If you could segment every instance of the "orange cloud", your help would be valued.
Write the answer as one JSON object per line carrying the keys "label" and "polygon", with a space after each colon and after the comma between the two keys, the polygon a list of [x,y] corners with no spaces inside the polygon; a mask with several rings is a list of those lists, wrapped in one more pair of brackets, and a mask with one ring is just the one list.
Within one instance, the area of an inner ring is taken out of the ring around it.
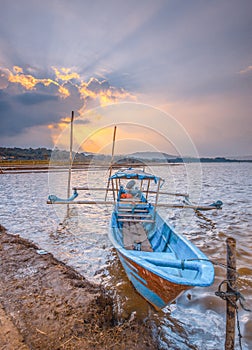
{"label": "orange cloud", "polygon": [[14,66],[13,69],[14,72],[17,73],[23,73],[23,69],[22,68],[18,66]]}
{"label": "orange cloud", "polygon": [[[63,99],[70,96],[70,91],[66,88],[65,83],[73,79],[77,80],[75,86],[78,90],[82,99],[85,100],[87,97],[93,99],[91,100],[96,100],[97,104],[103,106],[123,100],[136,100],[135,96],[121,88],[116,88],[109,85],[108,81],[104,80],[100,81],[96,78],[92,78],[87,82],[82,81],[78,73],[72,72],[70,68],[68,68],[60,67],[62,68],[52,67],[56,77],[55,80],[47,78],[37,78],[30,74],[23,73],[23,69],[18,66],[14,66],[12,73],[9,69],[7,74],[9,82],[19,84],[29,91],[35,89],[37,84],[43,84],[44,86],[48,86],[52,84],[57,86],[59,94]],[[62,85],[59,80],[64,81]]]}
{"label": "orange cloud", "polygon": [[65,117],[61,118],[59,123],[55,124],[49,124],[47,127],[50,129],[58,129],[62,130],[67,126],[68,126],[71,120],[71,118],[69,117]]}
{"label": "orange cloud", "polygon": [[14,75],[11,73],[10,73],[8,81],[13,83],[17,83],[21,84],[24,87],[29,90],[34,88],[34,86],[38,83],[37,79],[31,76],[32,75],[28,75],[20,74]]}
{"label": "orange cloud", "polygon": [[75,72],[71,72],[71,70],[70,68],[66,68],[62,67],[63,68],[52,67],[56,76],[56,80],[69,81],[73,79],[80,79],[80,78],[79,74]]}
{"label": "orange cloud", "polygon": [[87,86],[88,86],[88,84],[84,82],[80,84],[79,90],[80,94],[83,99],[87,97],[90,97],[94,99],[98,96],[97,95],[94,91],[89,90]]}
{"label": "orange cloud", "polygon": [[99,103],[99,105],[104,106],[108,105],[109,104],[117,102],[120,100],[124,100],[128,99],[132,100],[136,100],[136,97],[123,89],[122,88],[118,89],[109,85],[108,81],[105,80],[101,81],[95,78],[91,78],[87,83],[83,82],[80,87],[79,90],[80,93],[82,98],[85,99],[86,97],[90,97],[93,99],[97,99]]}
{"label": "orange cloud", "polygon": [[70,96],[70,93],[68,89],[63,86],[59,86],[59,89],[58,90],[61,96],[63,96],[65,98]]}
{"label": "orange cloud", "polygon": [[8,81],[12,83],[17,83],[23,86],[26,90],[31,90],[35,89],[36,85],[40,83],[44,85],[44,86],[48,86],[52,84],[58,87],[58,90],[61,97],[65,98],[69,96],[70,94],[68,90],[57,82],[51,79],[46,78],[44,79],[35,78],[34,76],[24,74],[22,68],[17,66],[12,67],[15,74],[13,74],[10,70],[9,72]]}

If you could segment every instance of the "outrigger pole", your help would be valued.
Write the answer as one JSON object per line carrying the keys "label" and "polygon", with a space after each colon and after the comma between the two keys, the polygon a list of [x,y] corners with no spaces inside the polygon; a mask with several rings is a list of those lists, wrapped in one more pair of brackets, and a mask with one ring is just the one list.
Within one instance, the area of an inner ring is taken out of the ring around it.
{"label": "outrigger pole", "polygon": [[[188,209],[192,209],[201,211],[205,211],[217,209],[221,209],[222,202],[220,205],[218,201],[210,205],[202,205],[186,204],[164,203],[160,203],[154,204],[153,202],[152,206],[156,208],[159,207],[169,208]],[[104,204],[113,205],[117,202],[115,201],[97,201],[75,200],[68,200],[57,198],[55,195],[55,198],[48,199],[47,204],[66,204],[68,205],[73,204],[94,205]],[[130,204],[134,207],[134,205],[139,204],[146,204],[146,202],[125,201],[125,203]]]}
{"label": "outrigger pole", "polygon": [[114,127],[113,139],[112,148],[111,159],[109,173],[108,181],[105,195],[105,201],[107,200],[107,196],[109,188],[110,182],[110,178],[111,176],[113,163],[114,155],[115,144],[116,132],[117,127],[115,125]]}

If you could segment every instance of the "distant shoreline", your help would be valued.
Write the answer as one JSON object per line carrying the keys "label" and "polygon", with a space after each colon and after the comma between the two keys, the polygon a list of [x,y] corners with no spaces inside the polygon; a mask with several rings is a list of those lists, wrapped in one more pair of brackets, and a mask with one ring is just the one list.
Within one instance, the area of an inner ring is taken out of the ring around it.
{"label": "distant shoreline", "polygon": [[[69,151],[56,149],[53,150],[45,148],[30,149],[0,147],[0,167],[16,167],[31,166],[33,169],[37,167],[41,168],[43,166],[48,168],[50,165],[69,167]],[[113,163],[116,166],[126,166],[130,164],[130,166],[145,165],[164,165],[190,163],[200,162],[203,163],[209,163],[252,162],[252,155],[242,156],[233,156],[228,158],[220,156],[216,157],[201,157],[197,158],[188,156],[182,157],[161,152],[137,152],[132,154],[116,155],[113,158]],[[85,167],[90,165],[108,167],[111,163],[111,156],[109,155],[84,152],[73,152],[73,167]]]}
{"label": "distant shoreline", "polygon": [[[34,172],[38,173],[59,172],[64,172],[68,171],[69,167],[69,163],[65,162],[64,163],[52,164],[49,162],[35,160],[35,161],[30,160],[20,161],[14,161],[5,162],[0,161],[0,174],[16,173],[30,173]],[[157,162],[150,162],[150,161],[130,163],[122,162],[113,164],[112,168],[116,169],[126,167],[159,166],[180,166],[184,164],[192,163],[198,163],[198,162],[206,164],[207,163],[217,164],[230,163],[252,163],[252,160],[227,160],[223,161],[205,160],[191,160],[193,161]],[[111,166],[109,163],[99,162],[74,162],[71,167],[72,171],[88,170],[93,169],[101,170],[103,169],[107,169]]]}

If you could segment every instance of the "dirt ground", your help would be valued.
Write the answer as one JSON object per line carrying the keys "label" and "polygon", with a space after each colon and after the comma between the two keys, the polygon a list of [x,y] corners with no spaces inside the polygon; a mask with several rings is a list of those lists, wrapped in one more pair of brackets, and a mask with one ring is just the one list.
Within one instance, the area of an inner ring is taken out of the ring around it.
{"label": "dirt ground", "polygon": [[130,318],[123,322],[119,322],[114,312],[113,301],[100,286],[92,284],[74,270],[56,259],[50,254],[40,250],[36,245],[16,235],[10,235],[0,224],[0,350],[11,350],[64,350],[115,349],[126,350],[137,349],[141,350],[148,349],[158,349],[153,334],[150,322]]}

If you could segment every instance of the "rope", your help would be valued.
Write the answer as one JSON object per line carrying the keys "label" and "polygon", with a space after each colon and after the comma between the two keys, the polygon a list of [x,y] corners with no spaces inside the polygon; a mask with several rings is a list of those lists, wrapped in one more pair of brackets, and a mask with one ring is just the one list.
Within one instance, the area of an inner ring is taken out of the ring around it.
{"label": "rope", "polygon": [[[230,297],[235,296],[236,298],[236,303],[238,300],[242,309],[248,312],[252,312],[252,310],[249,309],[245,307],[242,301],[245,301],[245,299],[243,295],[236,289],[232,288],[229,281],[227,280],[223,280],[220,284],[218,288],[218,290],[215,294],[220,297],[224,300],[228,300],[234,307],[237,304],[232,302],[234,301],[230,300]],[[230,291],[229,292],[225,292],[221,290],[221,288],[224,283],[227,285],[228,285]]]}
{"label": "rope", "polygon": [[[239,301],[241,307],[246,311],[251,312],[251,310],[244,307],[242,300],[244,301],[245,299],[243,295],[236,289],[232,288],[229,281],[227,280],[223,280],[220,284],[216,293],[215,291],[215,295],[218,296],[222,299],[230,302],[234,307],[236,311],[237,329],[238,329],[239,345],[241,350],[242,350],[242,345],[241,341],[242,337],[241,332],[239,318],[238,310],[237,301]],[[222,291],[221,288],[225,283],[229,288],[229,292]],[[235,302],[234,302],[232,297],[235,297]]]}
{"label": "rope", "polygon": [[[239,346],[241,350],[242,350],[242,340],[241,342],[242,336],[240,326],[239,316],[238,309],[237,301],[239,301],[239,303],[242,309],[248,312],[252,312],[252,310],[249,309],[245,307],[243,303],[245,300],[244,296],[236,289],[232,288],[229,281],[227,280],[223,280],[220,284],[216,293],[215,291],[215,295],[220,297],[222,299],[230,302],[234,307],[236,311],[236,321],[238,333],[239,342]],[[234,271],[236,273],[237,277],[239,277],[239,273],[233,268],[227,266],[227,265],[220,263],[212,261],[209,259],[187,259],[187,261],[189,261],[198,260],[211,262],[214,266],[215,265]],[[225,283],[229,288],[229,292],[220,290]],[[235,302],[233,301],[233,297],[235,297]]]}

